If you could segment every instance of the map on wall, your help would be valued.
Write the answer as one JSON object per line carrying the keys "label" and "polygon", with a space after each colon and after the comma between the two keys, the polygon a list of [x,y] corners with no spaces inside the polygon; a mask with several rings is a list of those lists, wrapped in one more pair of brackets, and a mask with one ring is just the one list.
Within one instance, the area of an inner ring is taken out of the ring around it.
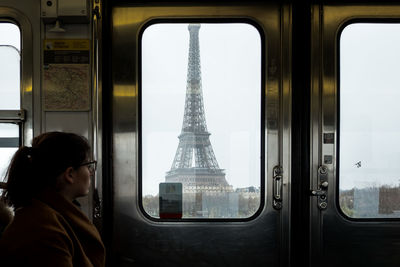
{"label": "map on wall", "polygon": [[90,44],[89,40],[83,39],[79,39],[73,40],[68,39],[64,40],[44,40],[43,87],[44,109],[47,111],[84,111],[90,109],[90,85],[89,50]]}
{"label": "map on wall", "polygon": [[86,65],[51,64],[44,71],[44,104],[46,110],[88,110],[90,106],[89,99],[89,67]]}

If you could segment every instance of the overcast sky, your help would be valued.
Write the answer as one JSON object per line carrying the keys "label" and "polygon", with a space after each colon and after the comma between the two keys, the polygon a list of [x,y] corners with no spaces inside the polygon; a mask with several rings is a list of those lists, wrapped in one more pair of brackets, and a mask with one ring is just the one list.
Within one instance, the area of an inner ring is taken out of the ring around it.
{"label": "overcast sky", "polygon": [[355,187],[361,187],[378,186],[386,184],[391,185],[398,185],[400,181],[400,62],[400,24],[381,24],[358,23],[347,26],[343,31],[340,41],[340,101],[341,105],[340,118],[340,186],[343,190]]}
{"label": "overcast sky", "polygon": [[[11,109],[20,109],[20,79],[19,75],[20,65],[20,57],[18,52],[20,49],[20,32],[18,27],[11,23],[0,23],[0,91],[1,95],[0,100],[0,109],[4,110]],[[16,150],[16,148],[0,148],[0,182],[2,179],[6,168],[9,162],[11,157]],[[18,126],[10,124],[0,124],[0,137],[18,137]],[[6,47],[3,45],[12,46],[14,47]],[[8,64],[1,64],[5,62]]]}
{"label": "overcast sky", "polygon": [[20,47],[20,33],[19,28],[15,25],[11,23],[0,23],[0,62],[2,63],[7,62],[7,64],[0,64],[1,97],[0,98],[0,109],[20,109],[20,79],[19,75],[20,71],[20,57],[19,53]]}
{"label": "overcast sky", "polygon": [[[260,116],[261,98],[261,40],[258,31],[252,26],[248,24],[202,24],[199,33],[203,95],[206,121],[213,149],[220,168],[225,169],[227,182],[236,187],[260,186],[260,129],[261,121]],[[143,35],[142,44],[143,64],[142,88],[143,176],[143,186],[144,194],[156,194],[158,190],[158,184],[165,181],[166,172],[170,170],[179,142],[178,136],[181,131],[184,112],[189,44],[188,24],[155,24],[146,29]]]}

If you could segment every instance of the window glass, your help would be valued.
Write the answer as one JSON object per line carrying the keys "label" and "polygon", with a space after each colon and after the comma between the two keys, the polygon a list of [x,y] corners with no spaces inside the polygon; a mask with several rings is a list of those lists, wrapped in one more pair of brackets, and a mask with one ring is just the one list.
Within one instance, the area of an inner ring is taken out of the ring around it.
{"label": "window glass", "polygon": [[5,22],[1,23],[0,21],[0,45],[9,45],[15,47],[18,51],[20,50],[21,36],[20,30],[18,26],[12,23]]}
{"label": "window glass", "polygon": [[[1,60],[0,67],[1,98],[0,99],[0,110],[11,110],[20,108],[20,56],[18,51],[14,47],[10,46],[0,46],[0,56]],[[7,62],[7,64],[3,63]]]}
{"label": "window glass", "polygon": [[1,87],[0,110],[15,109],[20,109],[20,30],[14,23],[0,23],[0,83]]}
{"label": "window glass", "polygon": [[244,23],[204,23],[200,24],[161,23],[152,25],[145,29],[141,41],[142,69],[141,98],[142,191],[142,201],[144,210],[153,217],[170,218],[244,218],[252,216],[260,207],[261,175],[260,167],[261,149],[261,43],[260,34],[254,26]]}
{"label": "window glass", "polygon": [[[7,168],[10,162],[11,158],[18,148],[19,144],[19,126],[15,124],[11,124],[1,123],[0,126],[0,134],[1,132],[0,141],[0,178],[4,178]],[[2,180],[4,179],[0,179],[0,181]]]}
{"label": "window glass", "polygon": [[[21,100],[20,83],[21,78],[20,73],[21,64],[20,53],[21,34],[18,26],[12,23],[6,22],[0,22],[0,120],[4,121],[8,120],[7,113],[2,113],[3,110],[18,110],[21,108],[20,103]],[[2,122],[0,125],[0,181],[3,181],[9,163],[12,156],[18,148],[20,142],[19,139],[20,125],[13,123],[6,123]]]}
{"label": "window glass", "polygon": [[400,95],[400,24],[394,23],[389,24],[381,23],[354,23],[344,28],[340,40],[340,112],[339,185],[340,189],[339,198],[340,206],[343,212],[350,217],[357,218],[400,218],[400,156],[400,107],[399,103]]}

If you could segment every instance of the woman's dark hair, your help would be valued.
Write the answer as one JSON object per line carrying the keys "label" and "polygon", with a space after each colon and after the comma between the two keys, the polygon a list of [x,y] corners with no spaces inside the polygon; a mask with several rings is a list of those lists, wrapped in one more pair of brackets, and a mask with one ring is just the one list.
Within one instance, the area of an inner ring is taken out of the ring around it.
{"label": "woman's dark hair", "polygon": [[56,132],[48,132],[35,137],[32,142],[32,147],[23,146],[15,153],[8,168],[6,178],[7,176],[6,189],[3,193],[3,197],[8,203],[16,208],[27,205],[35,195],[44,189],[50,187],[55,188],[57,183],[56,178],[69,167],[77,168],[86,160],[90,157],[90,147],[87,141],[84,137],[72,133]]}

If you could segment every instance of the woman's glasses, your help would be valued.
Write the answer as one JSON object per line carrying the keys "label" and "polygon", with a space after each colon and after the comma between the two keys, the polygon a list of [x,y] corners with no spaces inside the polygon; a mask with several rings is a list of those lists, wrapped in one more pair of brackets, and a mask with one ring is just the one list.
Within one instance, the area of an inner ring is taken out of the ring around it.
{"label": "woman's glasses", "polygon": [[86,162],[79,165],[80,166],[87,166],[90,172],[92,172],[96,171],[97,165],[97,161],[89,161],[91,162]]}

